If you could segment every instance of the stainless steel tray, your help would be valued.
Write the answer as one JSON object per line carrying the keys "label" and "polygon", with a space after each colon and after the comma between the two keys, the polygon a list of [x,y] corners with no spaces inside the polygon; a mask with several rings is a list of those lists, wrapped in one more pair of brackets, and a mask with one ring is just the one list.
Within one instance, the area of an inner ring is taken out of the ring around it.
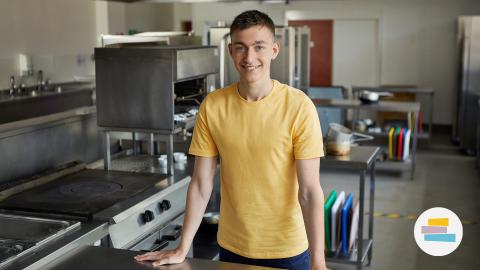
{"label": "stainless steel tray", "polygon": [[80,222],[67,221],[33,217],[5,214],[0,214],[0,269],[12,261],[46,244],[50,241],[61,236],[70,231],[80,226]]}

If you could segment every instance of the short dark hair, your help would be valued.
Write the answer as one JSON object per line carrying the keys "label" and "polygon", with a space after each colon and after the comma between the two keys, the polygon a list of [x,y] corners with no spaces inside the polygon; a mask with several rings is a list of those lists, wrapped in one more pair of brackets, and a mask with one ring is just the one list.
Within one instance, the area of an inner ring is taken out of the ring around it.
{"label": "short dark hair", "polygon": [[264,26],[268,28],[272,33],[275,38],[275,27],[272,19],[268,15],[257,10],[247,10],[236,16],[230,27],[230,37],[236,30],[243,30],[255,26]]}

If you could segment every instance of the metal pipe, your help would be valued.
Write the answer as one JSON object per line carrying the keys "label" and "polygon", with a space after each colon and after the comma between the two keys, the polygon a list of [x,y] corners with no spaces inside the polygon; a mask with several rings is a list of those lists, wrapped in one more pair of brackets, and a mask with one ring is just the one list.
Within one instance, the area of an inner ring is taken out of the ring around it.
{"label": "metal pipe", "polygon": [[112,167],[111,162],[110,141],[109,131],[105,131],[105,151],[104,162],[104,166],[105,170],[111,170]]}
{"label": "metal pipe", "polygon": [[362,170],[360,174],[360,181],[359,208],[359,214],[358,235],[357,256],[357,270],[361,270],[363,262],[362,263],[363,253],[363,228],[364,210],[364,206],[365,184],[365,174],[366,174],[365,170]]}

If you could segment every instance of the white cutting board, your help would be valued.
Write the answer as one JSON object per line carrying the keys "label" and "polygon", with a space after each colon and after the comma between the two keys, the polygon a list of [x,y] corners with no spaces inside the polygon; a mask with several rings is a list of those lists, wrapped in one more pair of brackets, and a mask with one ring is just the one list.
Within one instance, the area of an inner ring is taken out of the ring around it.
{"label": "white cutting board", "polygon": [[331,212],[331,252],[335,252],[337,248],[337,224],[339,224],[340,220],[341,209],[345,201],[345,193],[343,190],[337,197],[337,198],[332,207]]}
{"label": "white cutting board", "polygon": [[359,219],[359,201],[357,201],[353,209],[353,213],[351,223],[351,227],[349,240],[349,244],[348,248],[349,252],[351,251],[354,245],[357,235]]}

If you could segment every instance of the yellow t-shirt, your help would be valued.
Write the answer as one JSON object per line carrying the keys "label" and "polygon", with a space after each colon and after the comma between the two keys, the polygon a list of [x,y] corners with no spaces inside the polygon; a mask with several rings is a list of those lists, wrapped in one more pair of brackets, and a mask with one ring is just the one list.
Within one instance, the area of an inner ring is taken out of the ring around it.
{"label": "yellow t-shirt", "polygon": [[236,84],[212,92],[204,99],[197,116],[191,145],[189,151],[191,155],[210,157],[220,155],[221,189],[221,199],[219,229],[217,237],[219,245],[228,250],[245,257],[270,259],[291,257],[299,254],[309,248],[302,214],[298,199],[298,186],[295,163],[295,159],[308,159],[323,156],[323,147],[321,129],[315,106],[309,98],[301,91],[274,80],[273,90],[263,99],[253,102],[245,101],[238,92]]}

